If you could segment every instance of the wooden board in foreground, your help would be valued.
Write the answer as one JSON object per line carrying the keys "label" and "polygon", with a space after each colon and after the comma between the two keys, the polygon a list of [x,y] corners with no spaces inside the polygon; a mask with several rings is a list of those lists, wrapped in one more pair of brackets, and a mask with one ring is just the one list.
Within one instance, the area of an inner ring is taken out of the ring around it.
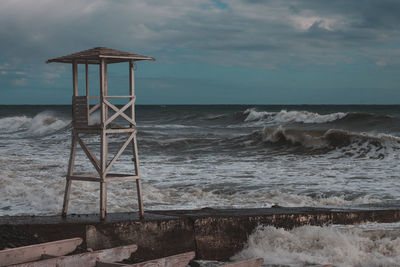
{"label": "wooden board in foreground", "polygon": [[72,267],[70,266],[79,267],[95,267],[97,261],[106,262],[116,262],[121,261],[130,257],[132,253],[137,250],[137,245],[128,245],[114,248],[79,254],[54,258],[49,259],[45,260],[14,265],[14,267],[56,267]]}
{"label": "wooden board in foreground", "polygon": [[256,259],[252,259],[236,262],[221,266],[224,267],[260,267],[264,262],[263,258],[258,258]]}
{"label": "wooden board in foreground", "polygon": [[171,256],[159,259],[144,262],[131,265],[128,266],[133,267],[186,267],[190,260],[194,259],[195,255],[195,252],[191,251],[193,252],[189,252],[181,254]]}
{"label": "wooden board in foreground", "polygon": [[171,256],[139,263],[133,264],[123,264],[115,263],[101,262],[97,262],[96,267],[120,267],[118,266],[125,267],[186,267],[190,261],[190,260],[194,259],[195,255],[195,252],[186,252],[188,253],[184,253]]}
{"label": "wooden board in foreground", "polygon": [[2,250],[0,252],[0,266],[4,266],[22,263],[32,261],[38,260],[42,259],[42,255],[61,256],[65,255],[74,251],[78,245],[79,245],[83,242],[83,238],[71,238],[73,239],[68,239],[51,242],[44,243],[33,245],[21,247]]}

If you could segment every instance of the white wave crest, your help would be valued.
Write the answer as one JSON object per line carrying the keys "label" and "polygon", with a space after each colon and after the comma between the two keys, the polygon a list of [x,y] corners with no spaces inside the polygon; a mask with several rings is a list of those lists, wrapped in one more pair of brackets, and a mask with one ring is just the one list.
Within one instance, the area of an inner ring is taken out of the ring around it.
{"label": "white wave crest", "polygon": [[251,108],[244,111],[243,114],[247,116],[245,120],[247,122],[255,121],[259,121],[263,120],[270,121],[272,116],[276,113],[272,112],[260,111],[255,110],[257,109]]}
{"label": "white wave crest", "polygon": [[25,116],[12,116],[14,117],[9,117],[1,118],[0,121],[0,132],[3,133],[8,133],[13,132],[26,128],[31,120],[32,119]]}
{"label": "white wave crest", "polygon": [[49,134],[57,131],[67,126],[70,122],[70,120],[63,119],[56,116],[57,115],[50,111],[43,111],[32,118],[25,116],[18,116],[8,117],[0,119],[0,133],[10,133],[20,131],[24,131],[26,135],[40,135]]}
{"label": "white wave crest", "polygon": [[379,232],[368,229],[366,231],[361,228],[330,226],[326,227],[310,226],[304,226],[288,230],[271,226],[259,226],[249,237],[244,249],[232,258],[236,260],[258,257],[264,258],[264,264],[269,265],[301,266],[333,264],[336,266],[397,266],[400,261],[400,239],[398,236],[398,229],[391,234],[390,231]]}
{"label": "white wave crest", "polygon": [[289,123],[291,122],[306,123],[310,124],[315,123],[325,123],[330,122],[341,119],[347,115],[347,113],[340,112],[321,115],[321,114],[311,112],[307,111],[290,111],[282,110],[279,112],[274,112],[258,111],[253,108],[251,109],[247,109],[243,114],[247,115],[245,121],[247,122],[256,121],[260,121],[272,123]]}

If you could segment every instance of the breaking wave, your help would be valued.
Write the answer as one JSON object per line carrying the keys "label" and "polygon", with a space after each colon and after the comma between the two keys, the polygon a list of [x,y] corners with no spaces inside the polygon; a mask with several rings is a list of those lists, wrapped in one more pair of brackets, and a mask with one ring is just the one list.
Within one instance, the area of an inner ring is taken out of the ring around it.
{"label": "breaking wave", "polygon": [[246,122],[257,121],[271,122],[282,123],[296,122],[301,123],[323,123],[330,122],[344,118],[348,114],[342,112],[327,114],[323,115],[307,111],[290,111],[282,110],[279,112],[256,111],[256,109],[252,108],[243,112],[243,114],[248,116],[245,119]]}
{"label": "breaking wave", "polygon": [[56,132],[65,128],[70,124],[70,120],[67,120],[57,117],[55,113],[50,111],[44,111],[32,117],[25,116],[17,116],[1,118],[0,121],[0,133],[24,132],[25,135],[30,136],[37,136],[50,134]]}
{"label": "breaking wave", "polygon": [[323,130],[313,130],[287,129],[281,126],[277,128],[264,128],[263,130],[255,131],[247,137],[253,145],[261,143],[266,144],[272,144],[276,146],[293,146],[309,150],[336,150],[334,149],[348,148],[345,150],[347,156],[354,156],[376,158],[382,158],[394,150],[400,149],[400,138],[395,136],[382,134],[378,135],[374,135],[363,133],[358,133],[335,129]]}
{"label": "breaking wave", "polygon": [[258,226],[255,230],[249,237],[244,249],[232,258],[236,260],[260,257],[264,258],[264,264],[269,265],[301,266],[333,264],[337,266],[398,266],[400,259],[400,239],[397,231],[383,231],[375,229],[364,229],[361,227],[328,226],[324,227],[312,226],[304,226],[288,230],[271,226]]}
{"label": "breaking wave", "polygon": [[141,146],[156,149],[168,149],[175,153],[177,151],[193,151],[197,149],[208,151],[215,151],[218,147],[226,151],[230,151],[246,149],[252,150],[256,147],[262,147],[276,149],[280,150],[286,153],[320,153],[338,152],[334,156],[343,157],[353,157],[377,159],[381,159],[391,155],[396,155],[395,151],[400,149],[400,138],[392,135],[385,134],[373,135],[375,134],[360,133],[337,129],[320,130],[306,129],[296,129],[280,127],[265,127],[261,130],[256,130],[250,134],[233,137],[218,135],[184,136],[177,138],[165,135],[164,138],[160,139],[148,134],[142,135]]}

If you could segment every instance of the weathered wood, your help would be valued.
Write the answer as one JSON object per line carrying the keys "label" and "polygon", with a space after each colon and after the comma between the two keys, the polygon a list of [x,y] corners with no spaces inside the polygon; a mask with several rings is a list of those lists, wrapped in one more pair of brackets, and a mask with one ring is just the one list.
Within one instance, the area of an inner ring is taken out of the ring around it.
{"label": "weathered wood", "polygon": [[105,109],[104,96],[106,95],[105,90],[105,60],[103,59],[101,59],[100,70],[100,94],[101,112],[101,122],[102,128],[105,121]]}
{"label": "weathered wood", "polygon": [[88,100],[86,96],[74,96],[73,99],[73,126],[76,127],[87,127],[89,123],[88,122],[89,111],[88,110]]}
{"label": "weathered wood", "polygon": [[101,182],[101,181],[100,177],[93,177],[85,175],[74,175],[69,178],[72,180],[86,181],[93,182]]}
{"label": "weathered wood", "polygon": [[75,135],[81,147],[97,171],[98,171],[99,175],[103,175],[102,174],[101,170],[99,166],[100,164],[98,159],[97,158],[90,150],[82,140],[79,136],[77,132]]}
{"label": "weathered wood", "polygon": [[109,95],[105,96],[105,98],[135,98],[135,96],[131,95]]}
{"label": "weathered wood", "polygon": [[107,129],[106,132],[109,133],[130,133],[135,132],[136,134],[137,130],[134,128],[121,128],[119,129]]}
{"label": "weathered wood", "polygon": [[191,251],[191,252],[184,253],[167,257],[148,261],[134,264],[123,265],[126,267],[186,267],[188,264],[190,260],[194,259],[195,255],[195,252]]}
{"label": "weathered wood", "polygon": [[122,113],[132,105],[134,100],[133,99],[131,100],[120,109],[114,113],[111,117],[109,117],[105,123],[105,125],[107,125],[113,121],[116,117],[121,116],[122,116]]}
{"label": "weathered wood", "polygon": [[120,181],[129,180],[140,179],[140,177],[136,175],[129,175],[121,176],[107,175],[106,181],[109,182]]}
{"label": "weathered wood", "polygon": [[108,172],[115,162],[121,155],[125,150],[126,148],[131,142],[135,135],[135,133],[132,133],[124,143],[117,153],[109,163],[106,168],[106,172]]}
{"label": "weathered wood", "polygon": [[89,115],[98,109],[101,105],[100,101],[99,103],[95,104],[94,106],[89,109]]}
{"label": "weathered wood", "polygon": [[104,180],[100,182],[100,212],[101,220],[105,220],[106,215],[107,201],[107,184]]}
{"label": "weathered wood", "polygon": [[86,97],[89,97],[89,77],[88,72],[89,74],[88,65],[88,61],[86,61],[85,66],[86,86]]}
{"label": "weathered wood", "polygon": [[68,239],[45,243],[27,246],[9,249],[4,250],[0,250],[0,266],[4,266],[23,263],[33,261],[41,260],[43,255],[60,256],[65,255],[74,251],[78,245],[79,245],[83,242],[83,238],[71,238],[73,239]]}
{"label": "weathered wood", "polygon": [[[103,100],[105,104],[116,112],[119,112],[119,109],[114,105],[110,102],[107,100],[105,99]],[[135,125],[135,122],[124,113],[122,113],[118,114],[130,123],[134,125]]]}
{"label": "weathered wood", "polygon": [[143,220],[144,216],[144,211],[142,197],[141,181],[140,177],[139,166],[139,160],[137,144],[136,135],[135,135],[132,141],[133,143],[133,152],[135,160],[134,159],[135,172],[138,177],[139,177],[136,181],[137,192],[138,204],[140,216]]}
{"label": "weathered wood", "polygon": [[101,60],[104,62],[104,88],[103,97],[107,96],[108,94],[108,82],[107,67],[107,60],[105,59]]}
{"label": "weathered wood", "polygon": [[75,60],[73,60],[72,64],[72,68],[73,84],[73,96],[78,96],[78,70],[77,61]]}
{"label": "weathered wood", "polygon": [[71,176],[73,173],[75,158],[77,143],[76,137],[74,131],[72,134],[72,138],[70,154],[68,168],[68,170],[66,178],[66,185],[64,194],[63,207],[62,212],[62,216],[66,216],[68,209],[71,187]]}
{"label": "weathered wood", "polygon": [[96,267],[119,267],[124,266],[124,267],[128,266],[126,264],[116,263],[102,262],[98,261],[97,263],[96,261]]}
{"label": "weathered wood", "polygon": [[78,63],[83,64],[87,62],[90,64],[100,64],[101,59],[107,58],[109,63],[127,62],[133,60],[148,60],[155,61],[154,57],[150,57],[132,53],[125,52],[104,47],[96,47],[91,49],[60,57],[47,60],[46,63],[56,62],[65,63],[71,63],[75,60]]}
{"label": "weathered wood", "polygon": [[[89,174],[73,175],[72,172],[67,175],[68,179],[66,185],[62,215],[66,215],[68,204],[71,185],[72,180],[90,181],[97,182],[101,181],[100,190],[100,213],[103,220],[106,213],[106,182],[132,179],[136,179],[140,213],[142,218],[144,218],[140,178],[138,168],[138,160],[136,140],[134,136],[136,134],[135,107],[135,100],[134,69],[136,60],[154,60],[154,58],[144,56],[101,47],[97,47],[92,49],[61,57],[48,60],[47,63],[53,62],[72,63],[73,89],[73,106],[72,117],[74,132],[75,143],[79,143],[84,152],[89,159],[99,175],[93,176]],[[129,61],[129,95],[108,95],[108,87],[107,64]],[[135,169],[134,174],[118,175],[107,175],[109,171],[133,139],[134,139]],[[108,133],[118,134],[129,133],[132,134],[108,164]],[[100,88],[98,97],[89,95],[89,64],[99,64]],[[100,160],[93,154],[78,134],[99,134],[101,138],[100,153]],[[78,64],[85,64],[85,86],[86,92],[85,96],[78,96]],[[129,98],[128,103],[119,108],[110,102],[111,98]],[[100,108],[100,123],[95,125],[90,125],[90,115],[93,113]],[[129,127],[125,124],[121,126],[110,125],[117,117],[121,117],[129,123]],[[93,98],[99,99],[99,103],[91,105],[89,100]],[[109,116],[111,109],[116,113]]]}
{"label": "weathered wood", "polygon": [[240,261],[227,264],[226,264],[221,267],[259,267],[264,263],[264,259],[262,258],[256,258],[258,259],[253,259]]}
{"label": "weathered wood", "polygon": [[[132,59],[129,63],[129,92],[131,96],[132,94],[132,100],[135,100],[135,91],[134,74],[134,70],[135,64],[133,60]],[[131,117],[134,122],[135,122],[135,108],[134,103],[132,103],[131,110]],[[136,124],[131,124],[131,128],[132,127]]]}
{"label": "weathered wood", "polygon": [[39,261],[20,264],[13,266],[16,267],[72,267],[95,267],[97,261],[104,262],[118,262],[130,257],[132,253],[137,250],[137,245],[130,245],[128,246],[123,246],[114,248],[80,254],[65,256]]}
{"label": "weathered wood", "polygon": [[240,261],[224,265],[221,267],[260,267],[264,262],[263,258],[255,258],[257,259],[252,259]]}

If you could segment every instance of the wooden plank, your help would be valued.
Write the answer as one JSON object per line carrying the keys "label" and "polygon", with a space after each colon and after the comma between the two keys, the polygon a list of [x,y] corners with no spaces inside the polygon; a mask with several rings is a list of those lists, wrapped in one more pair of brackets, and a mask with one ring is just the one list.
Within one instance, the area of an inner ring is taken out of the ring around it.
{"label": "wooden plank", "polygon": [[71,184],[71,179],[70,177],[73,173],[74,166],[75,160],[76,147],[77,147],[76,133],[73,131],[72,133],[72,137],[70,154],[68,166],[68,170],[66,180],[66,185],[64,195],[63,203],[62,216],[66,216],[68,209],[69,200],[70,196]]}
{"label": "wooden plank", "polygon": [[121,267],[121,266],[125,267],[128,265],[126,264],[116,263],[102,262],[98,261],[97,263],[96,261],[96,267]]}
{"label": "wooden plank", "polygon": [[106,180],[107,182],[116,181],[122,181],[127,180],[140,179],[140,177],[136,175],[128,175],[126,176],[115,176],[107,177]]}
{"label": "wooden plank", "polygon": [[117,95],[108,95],[104,97],[107,98],[136,98],[135,96],[131,95],[125,95],[127,96],[123,95],[125,96]]}
{"label": "wooden plank", "polygon": [[[134,70],[135,64],[133,60],[132,59],[129,63],[129,91],[130,95],[135,96],[135,91],[134,74]],[[131,110],[131,117],[133,121],[134,123],[135,121],[135,108],[134,103],[132,103]],[[131,126],[131,127],[137,124],[133,123]],[[134,97],[133,99],[135,99]]]}
{"label": "wooden plank", "polygon": [[91,162],[92,164],[98,172],[100,176],[102,174],[99,165],[99,161],[96,156],[92,153],[86,145],[81,139],[77,133],[76,136],[76,137],[81,147]]}
{"label": "wooden plank", "polygon": [[106,180],[107,170],[106,170],[108,155],[108,138],[107,134],[103,129],[101,136],[101,172],[100,177],[101,175],[100,192],[100,215],[102,220],[104,220],[106,215],[107,203],[107,187]]}
{"label": "wooden plank", "polygon": [[111,122],[117,117],[122,115],[126,109],[127,109],[132,105],[134,100],[133,99],[131,100],[125,105],[109,118],[108,119],[105,123],[105,125],[107,125]]}
{"label": "wooden plank", "polygon": [[103,128],[103,126],[105,121],[105,109],[104,96],[106,95],[105,90],[105,60],[103,59],[101,59],[100,70],[100,94],[101,112],[100,116],[101,120],[101,124]]}
{"label": "wooden plank", "polygon": [[101,180],[98,176],[98,178],[89,176],[79,175],[74,175],[69,177],[71,178],[69,179],[74,180],[84,181],[97,182],[101,182]]}
{"label": "wooden plank", "polygon": [[73,96],[78,96],[78,70],[77,70],[78,68],[76,60],[73,60],[72,68],[73,84]]}
{"label": "wooden plank", "polygon": [[106,168],[106,172],[108,172],[117,159],[118,159],[125,150],[126,148],[132,140],[134,138],[135,134],[136,133],[132,133],[129,137],[124,143],[120,149],[117,153],[109,163],[107,167]]}
{"label": "wooden plank", "polygon": [[42,255],[62,256],[67,254],[73,252],[76,248],[79,245],[83,242],[83,238],[71,238],[73,239],[68,239],[51,242],[21,247],[3,250],[0,251],[0,266],[5,266],[9,265],[18,264],[31,261],[40,260],[42,259]]}
{"label": "wooden plank", "polygon": [[104,262],[116,262],[121,261],[130,257],[132,253],[137,250],[137,245],[127,245],[129,246],[124,246],[108,249],[91,252],[86,253],[60,257],[39,261],[13,265],[15,267],[65,267],[95,267],[97,261]]}
{"label": "wooden plank", "polygon": [[101,103],[100,102],[94,105],[94,106],[89,109],[89,115],[95,111],[100,107]]}
{"label": "wooden plank", "polygon": [[[116,112],[119,112],[119,109],[114,105],[110,102],[108,100],[104,99],[104,103]],[[135,122],[124,113],[121,113],[120,116],[122,117],[130,123],[134,125],[135,125]]]}
{"label": "wooden plank", "polygon": [[89,77],[88,72],[89,74],[88,65],[88,61],[86,60],[85,66],[86,86],[86,97],[89,97]]}
{"label": "wooden plank", "polygon": [[106,215],[107,203],[107,183],[103,180],[101,181],[100,182],[100,214],[101,220],[105,220]]}
{"label": "wooden plank", "polygon": [[221,267],[260,267],[264,262],[263,258],[257,258],[255,259],[244,260],[242,261],[236,262],[224,265]]}
{"label": "wooden plank", "polygon": [[191,251],[191,252],[184,253],[158,259],[148,261],[134,264],[128,264],[122,266],[129,267],[186,267],[190,261],[190,260],[194,259],[195,255],[195,252]]}
{"label": "wooden plank", "polygon": [[123,128],[121,129],[107,129],[106,132],[109,133],[130,133],[135,132],[135,135],[137,130],[134,128]]}
{"label": "wooden plank", "polygon": [[[140,217],[142,220],[144,217],[144,210],[142,198],[141,180],[140,178],[136,180],[137,193],[138,205],[139,209]],[[140,177],[139,166],[139,160],[137,143],[136,136],[133,139],[133,149],[135,170],[137,176]]]}

